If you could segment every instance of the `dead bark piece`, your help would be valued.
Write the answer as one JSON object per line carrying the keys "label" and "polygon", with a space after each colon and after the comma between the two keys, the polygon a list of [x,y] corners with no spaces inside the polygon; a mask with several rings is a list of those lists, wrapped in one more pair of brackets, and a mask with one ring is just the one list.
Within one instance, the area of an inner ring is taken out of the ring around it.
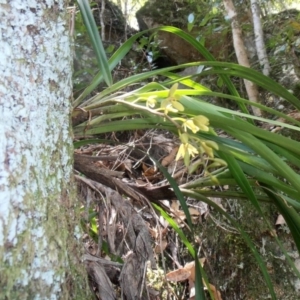
{"label": "dead bark piece", "polygon": [[118,250],[116,254],[120,256],[123,243],[125,239],[129,247],[133,250],[135,254],[142,258],[141,261],[145,261],[150,260],[152,268],[156,268],[156,263],[153,254],[150,235],[147,227],[144,221],[141,216],[137,213],[129,202],[124,200],[120,194],[106,187],[106,195],[110,200],[113,205],[117,211],[117,221],[124,224],[124,235],[122,241],[115,240],[115,243],[120,243],[116,246]]}
{"label": "dead bark piece", "polygon": [[85,157],[78,154],[74,156],[74,168],[91,179],[104,185],[120,192],[130,197],[134,200],[144,205],[148,203],[148,197],[151,202],[157,202],[157,200],[174,198],[175,194],[173,190],[171,190],[169,185],[160,186],[138,187],[132,184],[126,183],[117,178],[121,177],[122,172],[112,171],[106,169],[100,168],[93,164],[92,161]]}
{"label": "dead bark piece", "polygon": [[80,155],[74,155],[74,168],[91,179],[108,187],[112,189],[116,189],[122,193],[123,193],[135,200],[144,204],[145,202],[144,196],[139,193],[130,187],[125,183],[114,177],[121,177],[122,172],[112,171],[98,167],[89,160],[85,158]]}
{"label": "dead bark piece", "polygon": [[82,173],[89,172],[89,173],[94,172],[94,174],[102,175],[103,179],[104,179],[108,178],[107,180],[109,183],[109,177],[115,177],[122,178],[123,174],[123,172],[114,171],[102,168],[99,167],[94,164],[93,165],[93,160],[100,160],[99,158],[83,155],[75,154],[74,157],[74,167]]}
{"label": "dead bark piece", "polygon": [[111,282],[108,277],[105,271],[103,266],[98,262],[94,261],[86,261],[86,267],[89,277],[90,284],[91,288],[96,287],[100,299],[103,300],[115,300],[116,296]]}
{"label": "dead bark piece", "polygon": [[144,257],[145,261],[150,260],[152,268],[156,268],[156,263],[153,254],[150,235],[147,227],[144,221],[140,215],[136,213],[130,202],[124,200],[120,194],[112,189],[101,184],[101,183],[89,180],[90,184],[93,184],[96,190],[106,195],[107,200],[110,204],[109,213],[106,231],[110,251],[114,254],[120,256],[128,252],[123,250],[123,244],[125,240],[131,250],[132,250]]}
{"label": "dead bark piece", "polygon": [[[81,158],[89,160],[90,162],[101,161],[101,160],[104,161],[114,161],[118,159],[118,156],[95,156],[80,154],[76,154],[75,152],[74,157],[78,157],[78,159],[82,159]],[[122,172],[120,172],[120,175],[122,175]]]}
{"label": "dead bark piece", "polygon": [[157,200],[167,199],[171,199],[176,197],[175,193],[174,192],[171,188],[170,185],[156,186],[141,186],[137,187],[137,186],[130,183],[128,185],[133,188],[133,189],[146,196],[152,202],[157,202]]}
{"label": "dead bark piece", "polygon": [[[120,284],[124,295],[124,299],[137,299],[145,299],[146,292],[145,287],[145,266],[149,260],[152,268],[156,268],[156,264],[152,248],[151,238],[147,226],[142,218],[134,209],[130,202],[124,199],[119,193],[104,185],[89,179],[89,183],[85,188],[90,189],[93,185],[93,190],[105,195],[107,211],[106,216],[106,226],[105,235],[103,235],[107,242],[109,247],[110,253],[115,255],[124,257],[124,265],[121,274]],[[84,255],[83,259],[89,261],[89,274],[92,274],[91,278],[95,277],[97,289],[101,287],[100,283],[105,282],[105,279],[102,279],[103,274],[91,264],[93,262],[103,266],[102,268],[113,283],[115,280],[115,271],[111,275],[112,268],[116,268],[120,265],[114,262],[110,262],[96,256],[88,255]],[[84,184],[87,180],[80,182]],[[106,300],[111,298],[102,298]]]}
{"label": "dead bark piece", "polygon": [[[87,176],[99,182],[88,180],[82,180],[80,184],[87,184],[85,188],[81,186],[81,189],[92,189],[96,200],[97,198],[96,193],[100,194],[105,197],[105,213],[99,214],[99,218],[98,222],[102,222],[101,218],[103,218],[103,230],[101,230],[102,238],[106,239],[110,253],[124,258],[124,264],[120,278],[120,284],[123,295],[122,299],[133,300],[147,299],[147,293],[145,281],[145,270],[147,262],[150,261],[152,268],[156,268],[156,264],[153,253],[151,239],[148,228],[143,219],[135,210],[129,201],[123,198],[120,193],[109,187],[111,186],[119,191],[123,194],[132,195],[136,199],[149,203],[145,197],[118,179],[107,174],[104,169],[99,168],[89,161],[88,163],[86,158],[75,156],[75,168]],[[103,259],[92,256],[83,256],[88,261],[87,268],[93,282],[92,286],[97,288],[102,294],[100,299],[114,299],[114,294],[111,293],[111,282],[107,283],[108,279],[115,280],[115,272],[110,273],[115,266],[110,266],[106,263],[102,265]],[[102,286],[107,284],[107,290]],[[88,195],[87,191],[83,194]]]}
{"label": "dead bark piece", "polygon": [[132,252],[130,252],[126,257],[124,266],[122,271],[120,281],[121,279],[122,295],[123,295],[122,299],[130,300],[134,300],[147,299],[145,288],[144,276],[145,266],[145,261],[141,260],[139,256]]}
{"label": "dead bark piece", "polygon": [[123,265],[123,264],[105,259],[89,254],[86,254],[82,256],[83,261],[92,261],[97,262],[104,267],[105,272],[112,283],[117,285],[118,283],[119,285],[120,269]]}

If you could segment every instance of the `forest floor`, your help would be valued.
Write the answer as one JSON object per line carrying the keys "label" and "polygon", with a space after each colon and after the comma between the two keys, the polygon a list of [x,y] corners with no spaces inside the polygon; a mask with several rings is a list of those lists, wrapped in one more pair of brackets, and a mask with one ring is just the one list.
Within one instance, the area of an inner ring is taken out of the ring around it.
{"label": "forest floor", "polygon": [[[214,298],[219,300],[262,299],[269,299],[269,292],[256,260],[239,232],[216,210],[201,201],[187,197],[186,201],[194,226],[196,234],[192,234],[186,222],[186,216],[172,188],[156,162],[164,167],[180,187],[203,176],[203,168],[199,167],[191,176],[181,160],[174,160],[180,143],[171,133],[155,130],[114,134],[105,137],[110,143],[90,144],[77,149],[75,153],[75,175],[82,204],[82,223],[85,233],[83,238],[85,249],[84,259],[90,282],[90,286],[97,299],[194,299],[195,289],[195,267],[193,259],[182,239],[170,224],[170,219],[174,221],[189,242],[196,250],[208,278],[208,287]],[[278,298],[291,300],[300,298],[300,281],[294,276],[275,238],[280,238],[289,255],[300,264],[300,259],[288,228],[272,204],[267,202],[262,205],[264,212],[272,227],[272,231],[247,199],[233,199],[220,197],[222,191],[227,190],[228,186],[216,186],[212,188],[206,188],[210,199],[239,222],[243,229],[248,233],[265,262]],[[163,217],[164,213],[157,206],[161,208],[168,217]],[[86,177],[78,176],[83,173]]]}

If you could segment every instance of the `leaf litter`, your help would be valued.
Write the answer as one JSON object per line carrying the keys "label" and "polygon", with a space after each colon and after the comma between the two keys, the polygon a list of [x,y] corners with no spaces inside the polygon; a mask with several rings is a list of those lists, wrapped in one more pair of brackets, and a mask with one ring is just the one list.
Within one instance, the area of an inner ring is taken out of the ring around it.
{"label": "leaf litter", "polygon": [[[174,237],[174,232],[167,222],[152,208],[151,203],[155,203],[161,206],[177,223],[181,227],[185,227],[185,214],[181,209],[180,204],[169,184],[157,167],[155,161],[160,162],[175,179],[179,186],[204,175],[200,164],[195,173],[190,174],[182,159],[177,161],[175,159],[180,143],[172,134],[155,130],[135,132],[127,142],[122,142],[113,135],[114,143],[106,144],[90,144],[75,150],[74,161],[75,177],[82,206],[82,226],[85,233],[84,237],[85,251],[83,258],[88,275],[90,287],[97,299],[194,299],[195,272],[192,258],[178,257],[183,246],[178,237]],[[209,214],[209,205],[188,197],[187,202],[193,223],[197,224]],[[222,299],[219,291],[214,285],[210,284],[210,289],[217,300]],[[196,156],[192,162],[199,160]],[[185,260],[185,266],[180,266]],[[202,265],[206,259],[202,258]],[[164,262],[168,258],[168,265]]]}

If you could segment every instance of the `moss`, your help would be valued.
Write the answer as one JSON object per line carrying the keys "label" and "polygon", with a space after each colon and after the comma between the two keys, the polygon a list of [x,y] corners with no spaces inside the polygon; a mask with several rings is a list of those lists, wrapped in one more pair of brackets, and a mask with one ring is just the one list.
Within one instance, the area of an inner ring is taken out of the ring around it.
{"label": "moss", "polygon": [[144,6],[139,9],[136,14],[140,30],[145,30],[149,28],[145,24],[143,18],[146,17],[150,17],[154,20],[156,24],[169,25],[181,28],[187,28],[188,20],[188,15],[191,13],[195,13],[197,20],[195,23],[200,22],[205,18],[205,16],[211,12],[211,8],[209,5],[205,5],[200,8],[196,1],[162,1],[157,0],[146,2]]}
{"label": "moss", "polygon": [[291,88],[294,95],[296,97],[300,99],[300,81],[299,81],[295,83]]}
{"label": "moss", "polygon": [[[208,218],[202,227],[201,239],[203,242],[203,248],[207,254],[207,259],[209,263],[209,267],[205,266],[206,271],[211,282],[220,289],[224,299],[267,299],[269,294],[268,289],[257,262],[251,251],[241,235],[232,228],[224,218],[217,213],[212,212],[214,219]],[[292,283],[295,278],[286,261],[279,259],[283,254],[277,244],[273,236],[274,232],[270,232],[269,228],[264,222],[251,204],[247,201],[228,200],[227,211],[231,216],[238,220],[240,225],[251,238],[258,252],[260,253],[269,273],[277,295],[279,299],[298,299],[300,295],[296,295]],[[262,209],[264,214],[271,224],[274,224],[277,214],[275,207],[270,204],[262,204]],[[285,246],[290,245],[291,249],[293,244],[292,239],[288,234],[282,233],[281,237]]]}

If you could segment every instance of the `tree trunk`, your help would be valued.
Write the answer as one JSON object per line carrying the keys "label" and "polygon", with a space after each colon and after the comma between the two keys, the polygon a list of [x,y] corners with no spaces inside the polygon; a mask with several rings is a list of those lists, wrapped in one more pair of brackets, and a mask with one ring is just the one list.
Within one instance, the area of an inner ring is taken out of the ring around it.
{"label": "tree trunk", "polygon": [[71,106],[70,101],[72,90],[72,58],[66,13],[65,1],[9,0],[0,1],[0,31],[2,36],[0,46],[0,198],[0,258],[1,264],[0,287],[0,299],[70,299],[66,283],[66,274],[71,272],[68,260],[67,249],[74,237],[74,231],[70,230],[69,224],[72,207],[72,146],[71,129],[69,119]]}
{"label": "tree trunk", "polygon": [[99,16],[101,28],[101,38],[103,42],[106,41],[105,30],[104,16],[105,12],[105,0],[102,0],[101,3],[101,7],[99,7]]}
{"label": "tree trunk", "polygon": [[[242,31],[238,21],[237,16],[236,10],[232,1],[233,0],[223,0],[224,5],[229,19],[230,19],[231,23],[234,47],[238,62],[241,65],[250,68],[250,65],[247,54],[242,37]],[[244,79],[244,82],[248,96],[249,100],[258,103],[259,99],[258,94],[259,96],[258,90],[256,85],[250,81]],[[253,106],[252,110],[255,116],[261,116],[262,114],[260,109]]]}
{"label": "tree trunk", "polygon": [[257,0],[251,0],[251,6],[253,22],[255,38],[256,49],[260,65],[262,69],[263,74],[267,76],[269,76],[270,70],[270,66],[265,46],[264,39],[263,31],[261,22],[259,4],[258,6]]}

